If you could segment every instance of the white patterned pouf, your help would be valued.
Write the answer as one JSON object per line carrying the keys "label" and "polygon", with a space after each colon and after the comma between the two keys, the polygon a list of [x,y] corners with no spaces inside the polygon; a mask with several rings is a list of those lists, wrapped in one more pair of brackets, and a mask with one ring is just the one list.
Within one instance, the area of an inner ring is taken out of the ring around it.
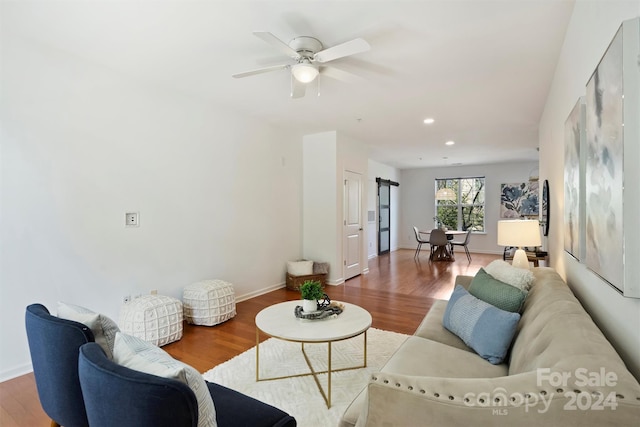
{"label": "white patterned pouf", "polygon": [[171,297],[159,295],[143,295],[124,304],[121,309],[119,323],[122,332],[142,339],[155,345],[160,346],[182,339],[183,329],[183,309],[181,301]]}
{"label": "white patterned pouf", "polygon": [[188,285],[184,288],[183,299],[185,318],[189,324],[212,326],[223,322],[235,316],[236,312],[235,295],[233,285],[222,280],[205,280]]}

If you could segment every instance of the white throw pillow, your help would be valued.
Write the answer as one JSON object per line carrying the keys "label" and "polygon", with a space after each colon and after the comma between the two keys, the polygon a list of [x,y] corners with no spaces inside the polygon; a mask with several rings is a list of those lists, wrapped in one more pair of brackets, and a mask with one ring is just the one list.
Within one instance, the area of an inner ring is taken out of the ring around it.
{"label": "white throw pillow", "polygon": [[86,308],[79,306],[62,302],[58,302],[57,312],[59,318],[76,321],[86,325],[92,331],[96,343],[100,345],[109,359],[113,359],[113,351],[116,333],[120,331],[116,323],[107,316],[94,312]]}
{"label": "white throw pillow", "polygon": [[201,374],[192,367],[174,359],[163,350],[139,338],[118,332],[115,341],[113,362],[134,370],[166,378],[176,379],[189,386],[195,394],[198,405],[198,427],[217,427],[216,414],[214,404],[205,381]]}
{"label": "white throw pillow", "polygon": [[308,261],[302,260],[304,261],[287,261],[287,269],[288,273],[294,276],[298,276],[309,275],[313,274],[313,261]]}
{"label": "white throw pillow", "polygon": [[529,290],[534,280],[534,274],[528,269],[514,267],[508,263],[502,260],[495,260],[483,269],[496,279],[513,286],[525,292]]}

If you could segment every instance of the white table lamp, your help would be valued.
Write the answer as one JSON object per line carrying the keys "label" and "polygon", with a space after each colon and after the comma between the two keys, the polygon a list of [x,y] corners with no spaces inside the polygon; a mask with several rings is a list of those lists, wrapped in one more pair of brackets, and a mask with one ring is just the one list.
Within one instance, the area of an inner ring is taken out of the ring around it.
{"label": "white table lamp", "polygon": [[540,229],[538,220],[505,220],[498,221],[497,240],[498,245],[505,246],[513,246],[518,247],[513,258],[512,265],[516,267],[529,269],[529,262],[526,254],[522,247],[527,247],[532,246],[536,247],[541,245]]}

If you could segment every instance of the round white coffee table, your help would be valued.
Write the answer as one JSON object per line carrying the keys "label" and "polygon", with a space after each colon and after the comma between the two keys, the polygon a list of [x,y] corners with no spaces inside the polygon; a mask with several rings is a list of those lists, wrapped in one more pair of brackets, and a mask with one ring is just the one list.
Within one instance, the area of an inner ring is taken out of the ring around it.
{"label": "round white coffee table", "polygon": [[[336,317],[317,320],[298,319],[295,315],[295,307],[302,304],[300,300],[282,302],[266,308],[256,314],[256,381],[262,381],[313,375],[316,383],[329,409],[331,405],[331,372],[362,368],[366,367],[367,359],[366,345],[367,341],[367,331],[373,322],[370,313],[357,305],[345,303],[343,312]],[[300,342],[303,355],[311,372],[302,374],[270,378],[259,378],[259,354],[260,332],[272,337],[288,341]],[[332,343],[362,335],[364,336],[363,359],[362,365],[339,369],[332,371],[331,361]],[[327,370],[318,372],[314,370],[304,348],[305,344],[312,344],[315,343],[328,343]],[[320,384],[317,374],[328,374],[327,391],[326,395]]]}

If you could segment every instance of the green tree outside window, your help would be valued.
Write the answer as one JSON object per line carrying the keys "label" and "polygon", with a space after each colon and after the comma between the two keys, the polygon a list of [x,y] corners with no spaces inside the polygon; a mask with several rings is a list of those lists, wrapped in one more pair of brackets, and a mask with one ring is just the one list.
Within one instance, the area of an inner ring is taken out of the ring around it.
{"label": "green tree outside window", "polygon": [[442,188],[450,188],[458,195],[457,200],[436,200],[435,213],[436,226],[444,225],[449,229],[465,231],[469,229],[481,232],[485,231],[484,219],[485,215],[485,177],[473,177],[469,178],[457,178],[435,179],[435,191]]}

